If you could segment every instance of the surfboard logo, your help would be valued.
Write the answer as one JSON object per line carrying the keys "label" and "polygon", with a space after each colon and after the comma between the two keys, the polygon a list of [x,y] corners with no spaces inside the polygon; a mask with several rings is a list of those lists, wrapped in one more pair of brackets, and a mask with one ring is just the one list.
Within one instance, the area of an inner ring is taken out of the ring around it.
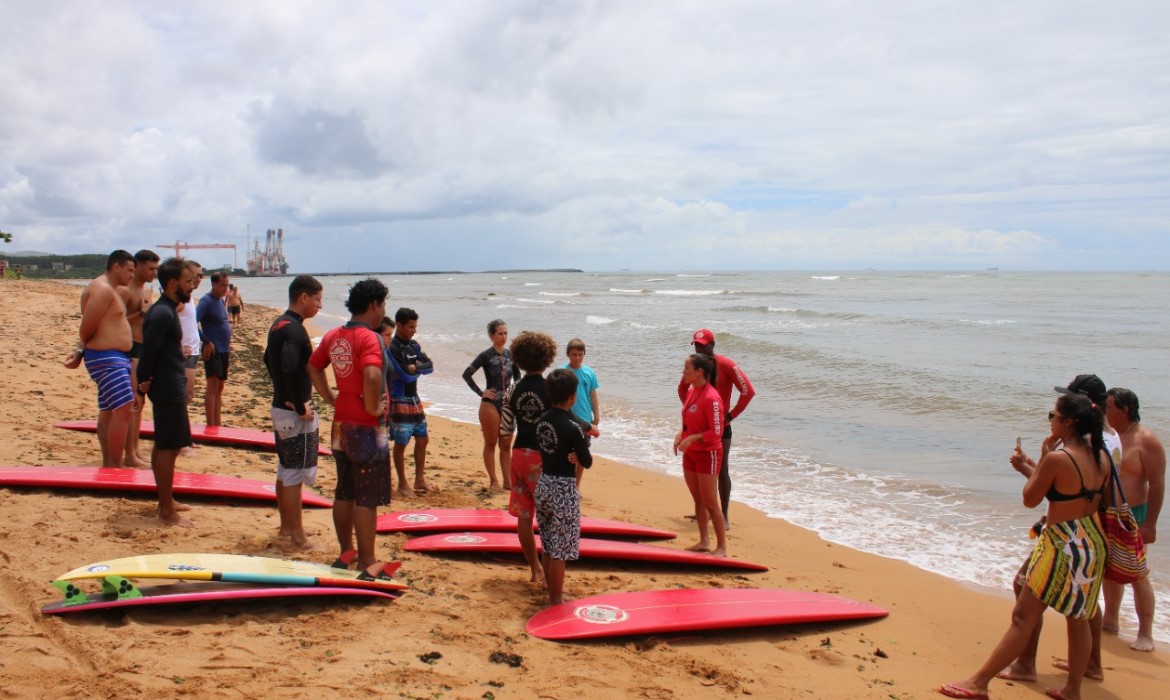
{"label": "surfboard logo", "polygon": [[167,571],[201,571],[206,570],[202,567],[185,564],[171,564],[167,566]]}
{"label": "surfboard logo", "polygon": [[610,605],[593,604],[575,608],[574,615],[580,620],[594,624],[615,624],[623,622],[629,619],[629,614],[625,609]]}
{"label": "surfboard logo", "polygon": [[416,513],[408,513],[406,514],[399,515],[397,519],[401,522],[410,523],[425,523],[434,522],[439,519],[435,516],[430,514]]}
{"label": "surfboard logo", "polygon": [[477,535],[463,534],[458,535],[452,535],[445,538],[445,541],[454,544],[476,544],[486,542],[486,538]]}
{"label": "surfboard logo", "polygon": [[103,564],[99,564],[90,567],[85,570],[88,572],[94,573],[99,572],[104,572],[109,570],[112,568],[108,565]]}

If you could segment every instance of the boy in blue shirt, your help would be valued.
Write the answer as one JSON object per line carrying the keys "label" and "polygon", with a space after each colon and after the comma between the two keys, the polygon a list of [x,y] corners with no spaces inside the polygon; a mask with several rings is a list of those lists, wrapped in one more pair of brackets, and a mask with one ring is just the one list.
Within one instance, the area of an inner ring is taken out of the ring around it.
{"label": "boy in blue shirt", "polygon": [[579,338],[574,338],[567,344],[567,354],[570,362],[561,367],[572,370],[578,381],[577,392],[577,398],[572,410],[576,416],[596,430],[600,419],[600,405],[597,391],[599,384],[596,374],[592,368],[583,364],[586,348],[584,341]]}

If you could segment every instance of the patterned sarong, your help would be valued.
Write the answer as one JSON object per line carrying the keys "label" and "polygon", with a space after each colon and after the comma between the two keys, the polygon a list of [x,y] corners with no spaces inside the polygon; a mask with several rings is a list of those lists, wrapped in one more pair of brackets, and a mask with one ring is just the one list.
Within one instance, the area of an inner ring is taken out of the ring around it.
{"label": "patterned sarong", "polygon": [[1095,613],[1106,560],[1106,541],[1097,513],[1079,519],[1047,524],[1039,535],[1026,568],[1026,584],[1037,598],[1064,616],[1087,620]]}

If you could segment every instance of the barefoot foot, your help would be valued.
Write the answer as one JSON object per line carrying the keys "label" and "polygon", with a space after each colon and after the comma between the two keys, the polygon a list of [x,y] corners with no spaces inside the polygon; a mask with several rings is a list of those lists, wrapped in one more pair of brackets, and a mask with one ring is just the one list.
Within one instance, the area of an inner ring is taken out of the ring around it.
{"label": "barefoot foot", "polygon": [[[1100,681],[1104,680],[1103,669],[1089,665],[1084,673],[1084,677]],[[1065,659],[1054,659],[1052,663],[1053,667],[1064,672],[1068,672],[1068,661]]]}
{"label": "barefoot foot", "polygon": [[1143,652],[1152,652],[1155,648],[1154,640],[1150,637],[1146,636],[1138,636],[1130,646],[1131,649]]}
{"label": "barefoot foot", "polygon": [[686,548],[687,551],[698,552],[702,552],[706,553],[711,551],[709,543],[701,541],[697,543]]}

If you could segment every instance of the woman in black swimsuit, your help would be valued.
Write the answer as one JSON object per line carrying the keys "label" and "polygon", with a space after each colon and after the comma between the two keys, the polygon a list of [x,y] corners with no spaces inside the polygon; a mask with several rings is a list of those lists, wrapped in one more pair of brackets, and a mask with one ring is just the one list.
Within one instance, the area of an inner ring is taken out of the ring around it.
{"label": "woman in black swimsuit", "polygon": [[[493,346],[480,353],[465,370],[462,376],[474,392],[481,397],[479,419],[484,438],[483,460],[489,477],[491,490],[511,491],[511,435],[500,436],[500,411],[508,386],[520,377],[520,368],[513,363],[510,351],[506,347],[509,329],[503,320],[495,319],[486,326]],[[484,372],[486,388],[481,390],[472,377],[480,367]],[[502,488],[496,475],[495,464],[495,452],[498,444],[499,458],[502,477]]]}

